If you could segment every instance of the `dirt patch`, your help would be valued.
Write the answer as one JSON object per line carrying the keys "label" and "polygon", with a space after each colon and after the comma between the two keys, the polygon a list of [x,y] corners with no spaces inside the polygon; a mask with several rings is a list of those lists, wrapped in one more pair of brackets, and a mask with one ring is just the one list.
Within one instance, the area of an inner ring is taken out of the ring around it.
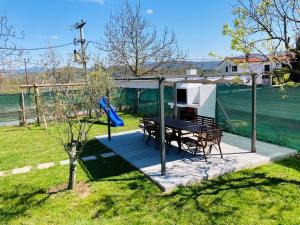
{"label": "dirt patch", "polygon": [[48,189],[46,193],[52,195],[52,194],[56,194],[63,191],[67,190],[67,184],[60,184],[60,185],[53,187],[49,189]]}
{"label": "dirt patch", "polygon": [[[76,184],[73,191],[71,190],[72,192],[77,194],[80,198],[86,198],[90,193],[90,189],[88,184],[84,182],[80,182]],[[56,186],[49,189],[48,189],[46,193],[52,195],[65,191],[67,191],[67,184],[65,183],[66,184],[61,184]]]}
{"label": "dirt patch", "polygon": [[84,182],[80,182],[75,186],[74,190],[80,198],[85,198],[89,196],[90,194],[90,189],[88,184]]}

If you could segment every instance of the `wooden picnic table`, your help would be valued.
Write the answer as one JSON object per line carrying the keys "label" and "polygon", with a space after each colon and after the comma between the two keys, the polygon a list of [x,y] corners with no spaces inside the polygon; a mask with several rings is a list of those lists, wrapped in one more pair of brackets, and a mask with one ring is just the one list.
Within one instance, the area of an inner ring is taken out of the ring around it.
{"label": "wooden picnic table", "polygon": [[[172,129],[175,134],[177,143],[178,143],[179,151],[180,152],[182,151],[181,146],[181,140],[183,132],[184,131],[186,131],[190,133],[198,133],[202,131],[206,131],[210,129],[208,126],[199,124],[184,120],[179,119],[175,119],[171,117],[166,117],[165,120],[165,126]],[[149,120],[154,122],[155,123],[159,124],[161,122],[160,121],[159,117],[150,117]]]}

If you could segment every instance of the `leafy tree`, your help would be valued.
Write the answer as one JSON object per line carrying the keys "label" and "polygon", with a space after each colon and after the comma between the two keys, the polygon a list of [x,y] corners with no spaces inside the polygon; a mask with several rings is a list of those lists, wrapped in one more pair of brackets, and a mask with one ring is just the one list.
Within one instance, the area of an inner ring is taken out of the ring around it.
{"label": "leafy tree", "polygon": [[231,37],[231,48],[234,50],[240,51],[245,54],[249,54],[254,52],[262,54],[268,61],[272,61],[278,63],[282,63],[286,64],[290,72],[300,75],[300,68],[295,66],[294,61],[300,59],[300,50],[296,43],[300,40],[299,32],[300,24],[300,8],[299,0],[237,0],[233,7],[234,8],[233,12],[236,17],[232,28],[228,24],[224,25],[223,33]]}

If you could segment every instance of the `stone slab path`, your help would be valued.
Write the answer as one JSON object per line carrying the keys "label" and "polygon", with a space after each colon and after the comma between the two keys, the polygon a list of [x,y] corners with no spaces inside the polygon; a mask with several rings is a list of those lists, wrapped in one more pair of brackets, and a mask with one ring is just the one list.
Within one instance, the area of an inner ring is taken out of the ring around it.
{"label": "stone slab path", "polygon": [[[15,175],[18,174],[22,174],[30,172],[34,168],[38,169],[39,170],[47,169],[53,167],[57,165],[63,166],[65,165],[69,165],[69,161],[68,159],[66,160],[62,160],[56,163],[54,162],[39,163],[41,164],[36,165],[36,167],[32,166],[27,166],[20,168],[15,168],[11,170],[4,171],[0,171],[0,177],[3,177],[9,174]],[[83,161],[90,161],[99,159],[96,156],[92,155],[91,156],[87,156],[79,158]],[[117,155],[113,152],[110,152],[106,153],[100,154],[100,157],[106,158],[111,157]]]}

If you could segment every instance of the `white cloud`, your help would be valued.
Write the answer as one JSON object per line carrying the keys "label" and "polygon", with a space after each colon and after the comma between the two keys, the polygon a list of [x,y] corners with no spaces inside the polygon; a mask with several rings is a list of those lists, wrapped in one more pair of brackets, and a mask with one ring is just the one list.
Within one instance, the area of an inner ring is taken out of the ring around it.
{"label": "white cloud", "polygon": [[151,9],[147,9],[146,12],[147,14],[151,15],[155,12]]}
{"label": "white cloud", "polygon": [[39,37],[39,38],[44,39],[59,39],[59,36],[55,35],[47,36],[49,35],[42,35],[40,36]]}
{"label": "white cloud", "polygon": [[60,38],[56,35],[52,35],[51,38],[52,39],[58,39]]}
{"label": "white cloud", "polygon": [[105,0],[83,0],[87,2],[96,3],[102,5],[105,3]]}

